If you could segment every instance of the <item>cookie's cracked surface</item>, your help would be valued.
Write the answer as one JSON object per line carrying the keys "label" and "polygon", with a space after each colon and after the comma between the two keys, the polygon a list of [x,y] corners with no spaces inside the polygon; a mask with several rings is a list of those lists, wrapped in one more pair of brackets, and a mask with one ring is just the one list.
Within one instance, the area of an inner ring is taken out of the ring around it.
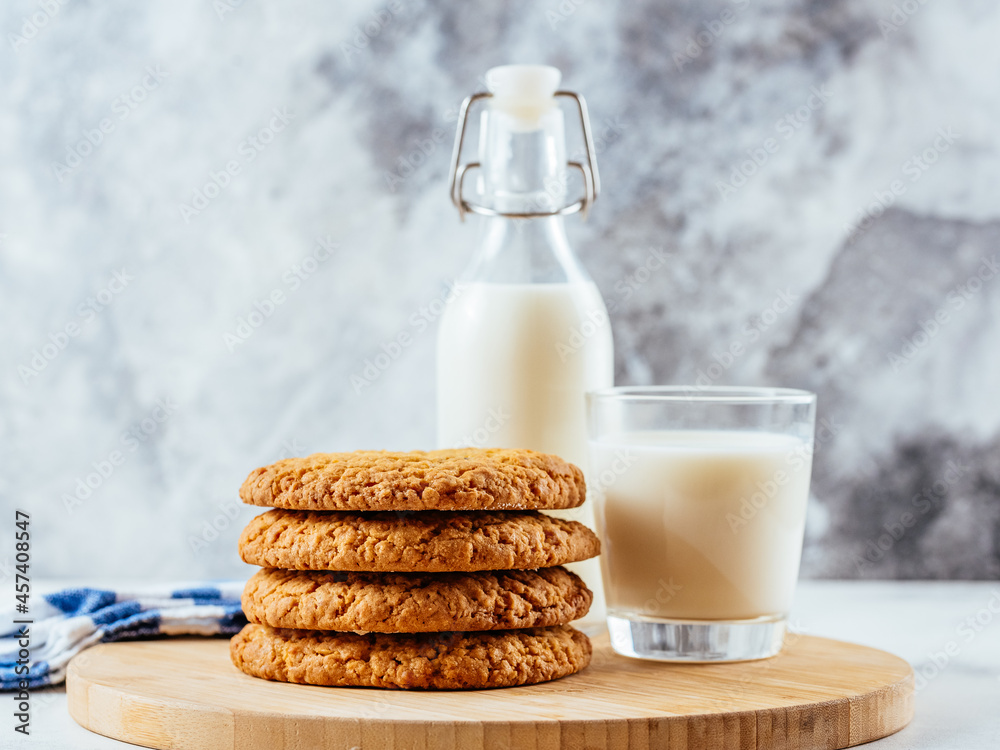
{"label": "cookie's cracked surface", "polygon": [[589,664],[592,650],[589,640],[584,634],[568,626],[522,630],[468,633],[381,634],[362,634],[276,629],[250,623],[230,641],[230,652],[233,663],[246,674],[265,679],[325,686],[421,689],[482,689],[532,684],[564,677],[579,671]]}
{"label": "cookie's cracked surface", "polygon": [[579,577],[560,566],[538,570],[461,573],[371,573],[296,571],[273,569],[260,570],[247,582],[242,599],[243,610],[251,622],[278,628],[393,633],[500,630],[544,627],[565,624],[586,614],[594,596]]}
{"label": "cookie's cracked surface", "polygon": [[596,534],[580,523],[533,512],[452,512],[430,511],[411,513],[308,512],[274,509],[252,519],[242,533],[238,544],[243,561],[259,566],[295,570],[395,572],[428,572],[532,569],[556,566],[597,556],[601,548]]}
{"label": "cookie's cracked surface", "polygon": [[561,509],[577,507],[585,501],[586,491],[582,470],[558,457],[528,450],[484,449],[463,449],[407,452],[359,451],[348,453],[318,453],[306,457],[285,459],[253,471],[240,488],[240,498],[247,504],[298,510],[396,511],[401,510],[500,510]]}

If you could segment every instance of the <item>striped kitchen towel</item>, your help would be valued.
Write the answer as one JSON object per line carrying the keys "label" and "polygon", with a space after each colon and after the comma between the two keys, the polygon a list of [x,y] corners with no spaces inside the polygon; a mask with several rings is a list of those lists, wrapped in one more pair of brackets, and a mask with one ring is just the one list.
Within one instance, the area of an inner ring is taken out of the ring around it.
{"label": "striped kitchen towel", "polygon": [[68,663],[72,657],[95,643],[178,635],[233,635],[246,623],[239,600],[245,581],[228,581],[193,585],[158,584],[134,589],[113,590],[89,588],[73,588],[39,597],[32,596],[28,614],[18,614],[10,611],[0,614],[0,690],[13,690],[23,686],[20,681],[27,679],[29,688],[63,683]]}

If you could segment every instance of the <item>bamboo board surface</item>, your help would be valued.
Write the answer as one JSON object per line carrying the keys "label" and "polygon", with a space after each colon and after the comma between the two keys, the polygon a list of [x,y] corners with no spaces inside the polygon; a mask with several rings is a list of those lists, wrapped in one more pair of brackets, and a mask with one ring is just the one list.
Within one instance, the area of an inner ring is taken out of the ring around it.
{"label": "bamboo board surface", "polygon": [[317,687],[264,681],[243,674],[230,664],[227,640],[187,638],[99,645],[82,653],[70,664],[67,687],[70,715],[85,728],[110,737],[151,748],[262,750],[557,750],[625,750],[661,748],[672,750],[762,749],[815,750],[849,747],[889,735],[909,723],[913,710],[913,673],[907,662],[884,651],[828,639],[791,634],[782,653],[772,659],[742,663],[686,665],[639,661],[615,655],[606,634],[596,638],[593,664],[580,674],[546,684],[485,691],[426,692]]}

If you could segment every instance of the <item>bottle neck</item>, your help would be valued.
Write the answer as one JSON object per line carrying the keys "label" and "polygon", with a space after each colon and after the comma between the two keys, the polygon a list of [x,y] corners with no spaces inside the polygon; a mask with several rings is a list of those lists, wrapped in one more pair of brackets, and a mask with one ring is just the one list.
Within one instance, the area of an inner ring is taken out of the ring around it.
{"label": "bottle neck", "polygon": [[525,128],[523,122],[502,110],[487,109],[482,113],[479,155],[480,164],[478,189],[486,206],[505,213],[534,213],[551,211],[562,206],[566,195],[566,172],[565,129],[561,110],[554,106],[534,122],[535,127]]}
{"label": "bottle neck", "polygon": [[[554,106],[538,119],[537,127],[525,130],[518,120],[501,111],[488,109],[482,114],[477,192],[483,205],[503,213],[549,213],[565,205],[566,191],[565,132],[561,110]],[[497,283],[551,283],[586,282],[590,279],[570,248],[562,215],[546,215],[530,218],[499,216],[481,217],[480,249],[465,276],[465,280]]]}
{"label": "bottle neck", "polygon": [[587,274],[575,256],[567,240],[563,218],[559,215],[528,219],[514,219],[503,217],[482,217],[480,247],[473,264],[474,277],[469,280],[497,283],[556,283],[589,281]]}

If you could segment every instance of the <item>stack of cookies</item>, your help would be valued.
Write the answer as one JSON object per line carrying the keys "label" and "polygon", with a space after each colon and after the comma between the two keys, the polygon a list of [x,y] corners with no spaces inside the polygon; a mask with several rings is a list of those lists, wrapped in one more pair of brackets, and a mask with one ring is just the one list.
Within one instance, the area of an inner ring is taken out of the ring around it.
{"label": "stack of cookies", "polygon": [[263,567],[247,582],[242,606],[250,623],[231,640],[231,660],[246,674],[267,679],[319,685],[395,688],[477,689],[530,684],[560,678],[583,669],[590,662],[591,646],[587,637],[567,624],[588,611],[593,595],[578,576],[559,566],[598,555],[599,539],[583,524],[546,515],[539,510],[574,508],[585,502],[585,486],[581,470],[557,457],[524,450],[464,449],[406,453],[372,452],[322,454],[284,460],[252,472],[239,491],[243,502],[274,508],[251,520],[238,542],[243,561]]}

